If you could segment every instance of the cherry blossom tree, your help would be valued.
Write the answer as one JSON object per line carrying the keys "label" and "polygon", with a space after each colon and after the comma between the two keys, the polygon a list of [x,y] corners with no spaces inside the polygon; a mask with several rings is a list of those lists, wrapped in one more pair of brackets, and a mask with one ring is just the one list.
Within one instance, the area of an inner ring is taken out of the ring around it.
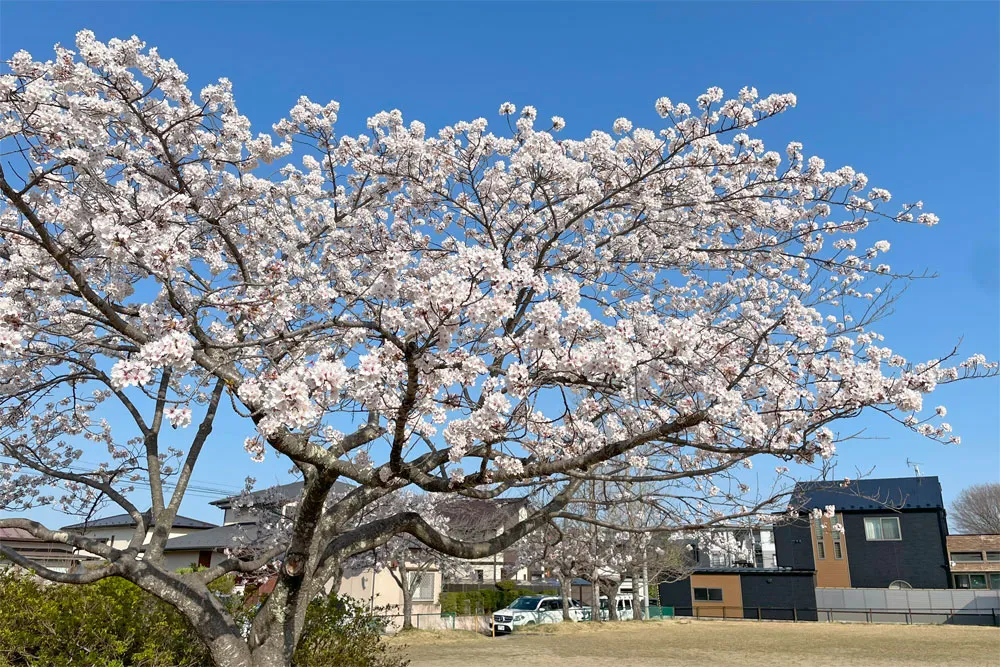
{"label": "cherry blossom tree", "polygon": [[587,526],[576,522],[553,520],[548,526],[537,530],[519,541],[516,546],[516,560],[518,567],[539,568],[558,580],[562,605],[563,621],[573,621],[570,613],[571,589],[573,580],[578,577],[590,576],[594,559],[590,557],[589,546],[591,542]]}
{"label": "cherry blossom tree", "polygon": [[[882,227],[938,222],[918,201],[890,208],[891,195],[851,167],[829,168],[795,141],[773,152],[750,133],[797,103],[795,96],[744,89],[730,99],[712,87],[691,106],[662,97],[654,103],[661,120],[650,130],[619,117],[610,130],[568,135],[563,118],[540,121],[535,107],[504,103],[498,130],[481,117],[432,131],[396,111],[377,113],[362,136],[337,135],[338,104],[300,99],[269,133],[254,133],[225,78],[194,93],[178,65],[137,39],[101,41],[85,30],[46,61],[17,51],[0,79],[0,357],[0,510],[21,514],[43,505],[86,514],[102,503],[117,504],[137,521],[130,545],[122,550],[21,517],[0,523],[98,554],[104,564],[80,573],[56,573],[2,546],[3,556],[53,581],[79,583],[120,575],[173,605],[191,621],[219,666],[288,665],[310,601],[347,559],[405,534],[451,557],[477,558],[497,553],[561,513],[598,466],[615,462],[599,476],[626,475],[633,469],[674,488],[678,528],[718,520],[723,498],[738,515],[762,510],[754,503],[736,502],[740,466],[753,457],[806,461],[834,455],[841,421],[870,410],[938,442],[958,442],[949,425],[922,412],[924,397],[938,385],[995,372],[982,355],[954,364],[952,354],[913,364],[886,346],[874,327],[908,275],[890,268]],[[247,456],[289,459],[305,483],[286,538],[261,550],[238,552],[209,569],[180,575],[164,568],[163,545],[200,457],[226,437],[212,432],[220,411],[231,411],[248,425]],[[456,539],[413,510],[366,520],[366,507],[403,488],[478,498],[533,494],[529,515],[494,538],[474,542]],[[278,580],[245,638],[206,586],[227,572],[249,572],[279,560]],[[353,483],[353,492],[330,499],[336,481]]]}

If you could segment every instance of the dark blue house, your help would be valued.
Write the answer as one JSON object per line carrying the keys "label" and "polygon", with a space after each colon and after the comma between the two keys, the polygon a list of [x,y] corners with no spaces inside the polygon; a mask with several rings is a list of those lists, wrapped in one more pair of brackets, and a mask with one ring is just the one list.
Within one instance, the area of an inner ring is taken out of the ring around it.
{"label": "dark blue house", "polygon": [[[803,519],[774,528],[778,564],[788,567],[816,569],[816,587],[859,588],[948,588],[947,522],[940,484],[937,477],[916,477],[912,478],[866,479],[848,482],[828,481],[801,482],[796,485],[791,504],[801,512]],[[829,505],[835,508],[835,516],[815,518],[808,514],[813,509],[825,510]]]}

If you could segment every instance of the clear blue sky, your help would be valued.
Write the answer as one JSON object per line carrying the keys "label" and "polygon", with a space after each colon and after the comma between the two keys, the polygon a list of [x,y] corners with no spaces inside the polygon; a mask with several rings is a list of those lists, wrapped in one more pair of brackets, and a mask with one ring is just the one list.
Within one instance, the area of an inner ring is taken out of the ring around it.
{"label": "clear blue sky", "polygon": [[[564,115],[567,135],[578,136],[596,128],[608,130],[618,115],[650,127],[657,123],[652,102],[661,95],[690,102],[710,85],[722,86],[729,94],[748,84],[765,93],[791,91],[798,95],[799,107],[763,129],[762,137],[778,150],[794,139],[835,167],[846,163],[868,174],[873,184],[890,189],[896,201],[921,200],[942,219],[938,227],[889,227],[882,236],[893,242],[892,268],[931,269],[939,278],[913,284],[891,320],[879,327],[889,346],[915,361],[940,356],[963,338],[961,352],[1000,358],[998,183],[999,177],[998,3],[567,4],[505,3],[392,4],[252,3],[94,3],[0,2],[0,54],[4,59],[23,47],[44,60],[56,41],[71,46],[76,30],[89,27],[102,39],[138,35],[188,71],[194,90],[224,75],[233,81],[240,109],[264,132],[304,93],[317,102],[341,101],[340,132],[361,133],[367,116],[392,107],[432,128],[481,115],[495,123],[500,102],[536,105],[541,116]],[[966,484],[1000,479],[1000,381],[945,387],[929,399],[931,406],[943,403],[962,445],[950,448],[925,441],[884,420],[865,421],[870,439],[842,446],[838,472],[875,466],[874,476],[907,476],[906,458],[919,462],[924,475],[939,475],[948,501]],[[204,461],[195,478],[202,483],[234,487],[249,473],[264,483],[288,478],[283,463],[249,464],[240,444],[245,434],[235,423],[216,430],[233,438]],[[222,517],[201,498],[187,500],[184,513],[211,520]]]}

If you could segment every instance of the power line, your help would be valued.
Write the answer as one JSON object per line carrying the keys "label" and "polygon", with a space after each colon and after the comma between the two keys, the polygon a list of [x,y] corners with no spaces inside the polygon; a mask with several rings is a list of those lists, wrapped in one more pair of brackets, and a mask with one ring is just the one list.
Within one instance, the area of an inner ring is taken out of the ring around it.
{"label": "power line", "polygon": [[[193,479],[188,482],[185,492],[185,496],[192,496],[215,499],[235,495],[242,491],[242,487],[232,487],[217,485],[213,486],[206,483],[198,483]],[[98,466],[66,465],[65,469],[74,472],[88,474],[94,473]],[[151,488],[150,481],[144,480],[126,480],[129,485]],[[164,488],[176,488],[177,483],[168,479],[161,482]],[[8,463],[25,465],[15,460],[3,460],[7,457],[0,457],[0,463]]]}

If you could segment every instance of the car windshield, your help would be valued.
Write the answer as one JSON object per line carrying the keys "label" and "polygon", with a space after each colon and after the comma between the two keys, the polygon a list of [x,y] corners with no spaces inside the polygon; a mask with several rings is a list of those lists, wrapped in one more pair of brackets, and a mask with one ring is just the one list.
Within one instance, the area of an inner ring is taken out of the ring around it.
{"label": "car windshield", "polygon": [[527,597],[521,597],[514,601],[509,608],[517,610],[535,610],[539,602],[539,598]]}

